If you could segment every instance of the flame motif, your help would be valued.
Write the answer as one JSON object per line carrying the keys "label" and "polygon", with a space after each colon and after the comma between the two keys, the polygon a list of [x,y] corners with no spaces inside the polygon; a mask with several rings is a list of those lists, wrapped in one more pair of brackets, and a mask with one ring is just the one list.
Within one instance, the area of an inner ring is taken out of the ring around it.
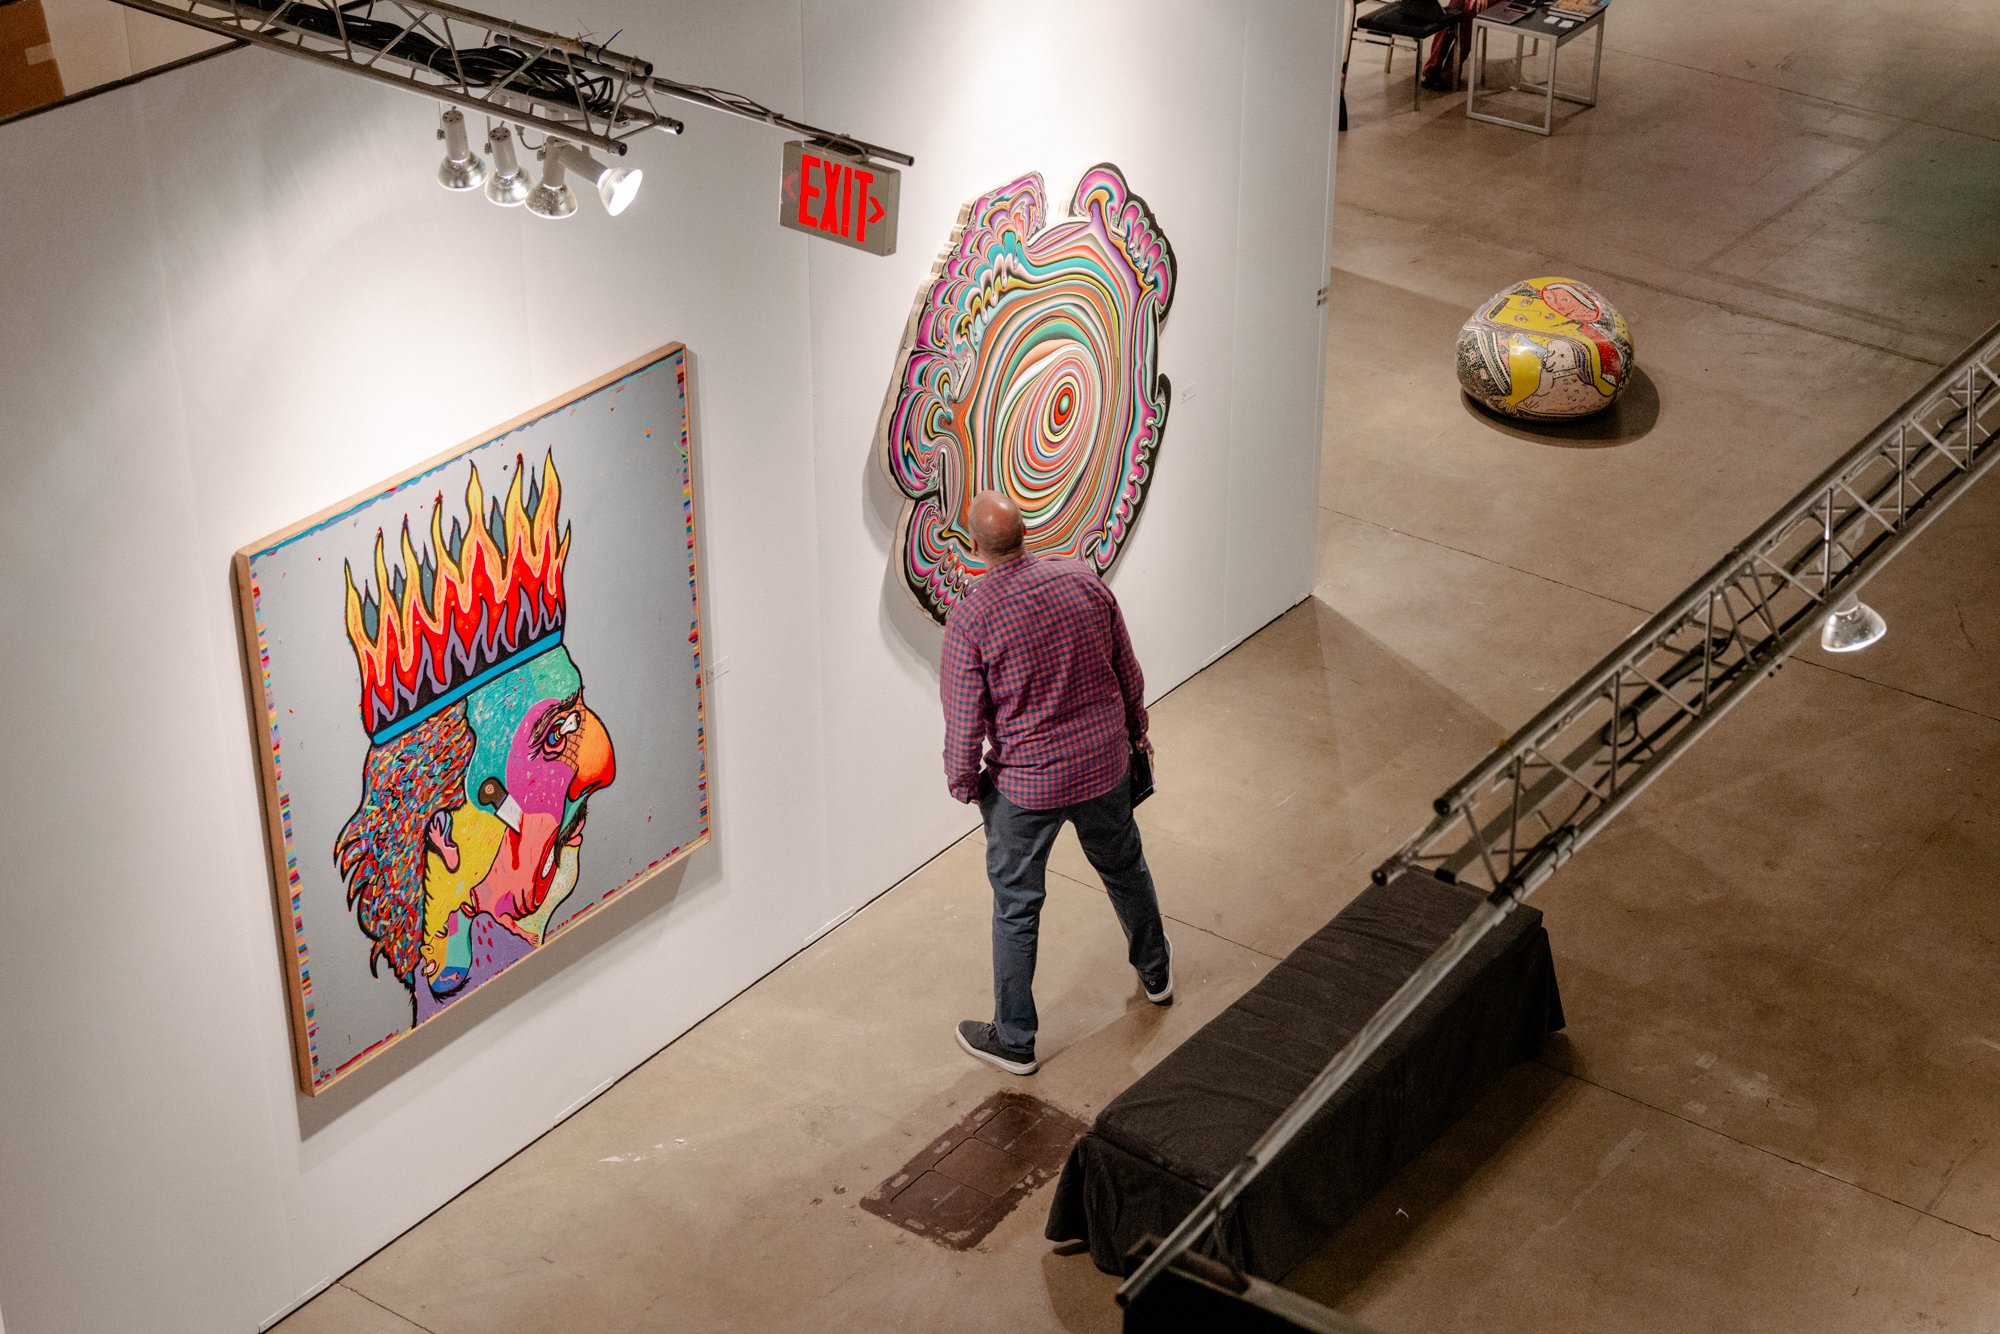
{"label": "flame motif", "polygon": [[563,569],[571,533],[559,525],[560,481],[550,453],[538,477],[524,485],[527,469],[519,454],[505,501],[488,507],[476,463],[470,470],[465,495],[468,526],[462,530],[455,516],[448,539],[443,530],[444,497],[441,491],[433,504],[428,547],[418,553],[406,518],[400,536],[400,563],[392,573],[385,554],[385,533],[376,533],[373,584],[356,585],[350,563],[346,571],[346,626],[361,671],[361,721],[377,745],[420,720],[445,698],[562,630],[565,616]]}

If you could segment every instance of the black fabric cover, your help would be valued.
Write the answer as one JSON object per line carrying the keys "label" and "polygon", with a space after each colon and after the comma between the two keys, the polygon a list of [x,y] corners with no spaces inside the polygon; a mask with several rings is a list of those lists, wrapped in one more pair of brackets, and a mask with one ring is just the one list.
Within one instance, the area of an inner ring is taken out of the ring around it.
{"label": "black fabric cover", "polygon": [[[1097,1267],[1118,1274],[1127,1249],[1146,1235],[1166,1236],[1223,1176],[1371,1015],[1464,920],[1480,897],[1421,872],[1405,872],[1384,886],[1372,886],[1249,991],[1105,1107],[1064,1165],[1046,1231],[1049,1240],[1086,1239]],[[1553,962],[1539,911],[1523,906],[1497,926],[1238,1200],[1214,1242],[1197,1248],[1274,1282],[1316,1249],[1375,1192],[1473,1104],[1507,1068],[1536,1054],[1545,1035],[1564,1026]]]}

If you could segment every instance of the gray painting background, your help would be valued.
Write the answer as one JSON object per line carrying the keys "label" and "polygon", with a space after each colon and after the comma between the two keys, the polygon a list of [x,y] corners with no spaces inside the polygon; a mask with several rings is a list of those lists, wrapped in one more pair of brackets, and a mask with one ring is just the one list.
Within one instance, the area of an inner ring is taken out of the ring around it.
{"label": "gray painting background", "polygon": [[[291,847],[300,877],[301,938],[309,958],[320,1079],[372,1044],[412,1027],[410,993],[383,967],[380,978],[369,974],[369,944],[350,910],[332,852],[337,835],[358,804],[367,740],[359,715],[360,674],[345,631],[345,562],[352,562],[357,584],[373,580],[373,547],[377,530],[386,533],[392,574],[405,516],[421,557],[435,499],[443,491],[445,534],[463,513],[468,470],[476,462],[488,502],[505,497],[521,454],[533,479],[552,449],[561,484],[559,520],[572,533],[565,565],[565,645],[583,678],[585,699],[602,720],[615,747],[616,781],[591,797],[578,884],[551,922],[557,928],[703,832],[696,647],[688,641],[694,601],[682,504],[681,436],[686,403],[675,374],[687,354],[678,351],[588,397],[436,467],[386,494],[251,558],[277,719],[282,789],[290,801]],[[517,966],[544,970],[551,962],[530,957]]]}

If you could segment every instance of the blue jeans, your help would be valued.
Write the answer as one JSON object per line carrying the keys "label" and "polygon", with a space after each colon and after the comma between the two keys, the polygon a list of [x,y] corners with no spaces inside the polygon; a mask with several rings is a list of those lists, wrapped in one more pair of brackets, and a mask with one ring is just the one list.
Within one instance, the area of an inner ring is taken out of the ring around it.
{"label": "blue jeans", "polygon": [[1110,792],[1082,802],[1049,810],[1024,810],[990,787],[979,801],[987,838],[987,870],[994,894],[992,937],[996,1028],[1000,1042],[1032,1051],[1039,1023],[1031,990],[1037,955],[1039,916],[1045,896],[1045,870],[1053,843],[1064,822],[1074,823],[1084,854],[1099,874],[1128,941],[1128,960],[1150,987],[1165,981],[1168,961],[1167,945],[1155,892],[1131,806],[1129,785],[1123,778]]}

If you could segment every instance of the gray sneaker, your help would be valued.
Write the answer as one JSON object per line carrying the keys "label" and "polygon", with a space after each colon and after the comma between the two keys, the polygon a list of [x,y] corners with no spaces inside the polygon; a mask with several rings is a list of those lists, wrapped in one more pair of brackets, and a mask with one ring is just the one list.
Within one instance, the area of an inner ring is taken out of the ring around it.
{"label": "gray sneaker", "polygon": [[1148,1000],[1153,1004],[1163,1006],[1172,1003],[1174,989],[1173,978],[1173,946],[1170,938],[1164,938],[1168,956],[1163,980],[1159,982],[1157,988],[1141,974],[1140,980]]}
{"label": "gray sneaker", "polygon": [[1011,1074],[1025,1075],[1034,1074],[1039,1067],[1032,1048],[1014,1047],[1001,1042],[994,1024],[966,1019],[957,1025],[955,1032],[958,1043],[967,1053]]}

